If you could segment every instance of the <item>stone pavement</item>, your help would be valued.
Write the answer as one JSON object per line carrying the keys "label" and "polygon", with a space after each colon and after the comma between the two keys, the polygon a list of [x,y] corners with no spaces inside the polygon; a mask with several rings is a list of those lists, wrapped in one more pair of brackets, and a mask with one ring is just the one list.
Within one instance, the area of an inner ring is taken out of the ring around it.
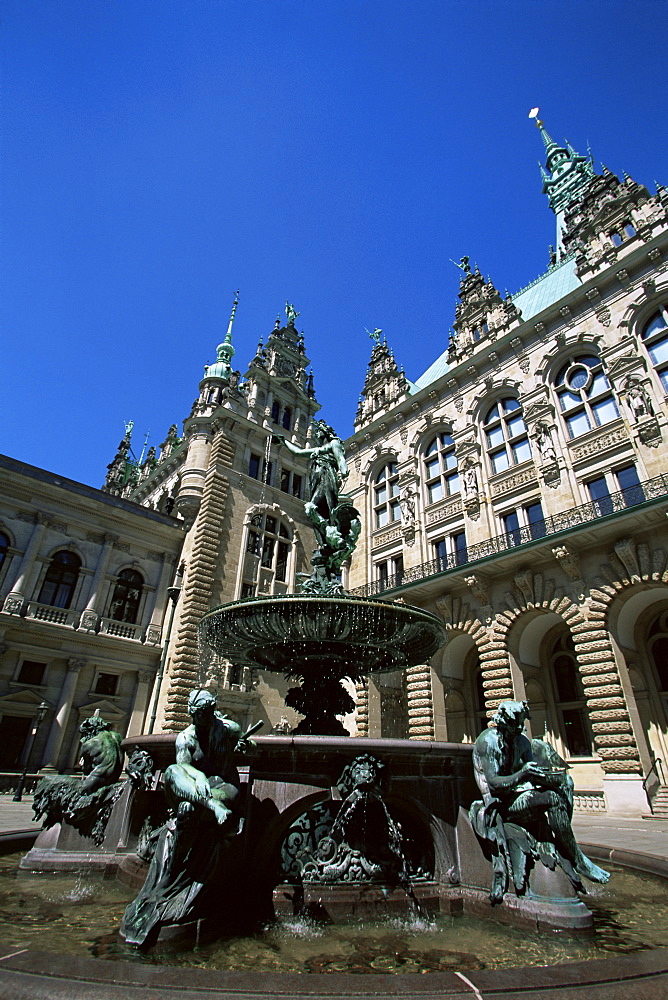
{"label": "stone pavement", "polygon": [[11,794],[0,795],[0,833],[12,832],[17,830],[40,829],[41,824],[34,822],[32,808],[32,795],[24,795],[21,802],[14,802]]}

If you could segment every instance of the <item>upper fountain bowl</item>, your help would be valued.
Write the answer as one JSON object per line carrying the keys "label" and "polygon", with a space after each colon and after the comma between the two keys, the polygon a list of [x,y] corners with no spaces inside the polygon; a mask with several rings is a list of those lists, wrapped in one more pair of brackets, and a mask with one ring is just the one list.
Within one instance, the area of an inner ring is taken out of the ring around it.
{"label": "upper fountain bowl", "polygon": [[367,673],[395,670],[427,662],[445,642],[445,628],[441,620],[429,612],[401,603],[344,596],[324,597],[293,595],[276,596],[249,598],[214,609],[204,616],[199,627],[200,640],[234,664],[246,665],[306,677],[324,668],[337,668],[341,676],[359,677]]}

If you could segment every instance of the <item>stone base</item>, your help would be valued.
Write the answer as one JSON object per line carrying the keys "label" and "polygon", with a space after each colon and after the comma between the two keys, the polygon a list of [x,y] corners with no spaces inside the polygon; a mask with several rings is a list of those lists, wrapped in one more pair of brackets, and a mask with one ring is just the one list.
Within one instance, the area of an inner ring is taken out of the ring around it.
{"label": "stone base", "polygon": [[604,791],[608,815],[642,818],[646,814],[650,812],[649,801],[646,793],[642,786],[642,776],[635,774],[622,774],[618,775],[606,774],[604,780]]}
{"label": "stone base", "polygon": [[527,892],[522,897],[508,891],[501,904],[492,905],[489,898],[493,875],[492,865],[485,856],[465,810],[460,807],[457,829],[460,887],[464,912],[539,929],[565,929],[588,932],[593,926],[593,915],[576,893],[566,875],[559,869],[551,871],[538,862],[531,873]]}

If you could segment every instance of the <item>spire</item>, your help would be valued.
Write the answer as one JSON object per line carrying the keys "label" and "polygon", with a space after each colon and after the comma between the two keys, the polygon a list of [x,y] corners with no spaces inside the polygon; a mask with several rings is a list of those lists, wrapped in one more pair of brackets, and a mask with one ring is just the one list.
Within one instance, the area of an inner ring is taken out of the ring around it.
{"label": "spire", "polygon": [[232,332],[239,299],[239,290],[236,291],[226,335],[222,343],[218,345],[217,350],[216,361],[213,365],[205,365],[204,378],[220,378],[228,380],[232,372],[231,365],[231,360],[235,352],[232,342]]}
{"label": "spire", "polygon": [[584,156],[578,153],[568,141],[562,146],[555,142],[547,131],[542,120],[538,116],[540,108],[533,108],[528,115],[534,120],[542,138],[546,153],[546,168],[540,167],[543,183],[542,192],[547,195],[550,206],[557,218],[557,235],[556,244],[558,258],[563,256],[562,232],[565,212],[569,205],[582,195],[591,178],[595,176],[591,156]]}

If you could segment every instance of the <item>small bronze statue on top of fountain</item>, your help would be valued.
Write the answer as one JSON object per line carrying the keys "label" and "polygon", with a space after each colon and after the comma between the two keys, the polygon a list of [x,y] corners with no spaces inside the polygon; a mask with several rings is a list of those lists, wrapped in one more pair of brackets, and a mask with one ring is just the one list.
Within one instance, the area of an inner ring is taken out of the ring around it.
{"label": "small bronze statue on top of fountain", "polygon": [[608,882],[609,874],[586,857],[577,844],[571,826],[573,807],[573,782],[567,771],[568,765],[547,741],[538,739],[529,740],[524,733],[524,723],[530,716],[528,703],[508,700],[501,703],[492,719],[496,728],[489,728],[479,735],[474,745],[473,758],[475,777],[483,798],[474,802],[468,813],[473,827],[491,856],[493,877],[490,899],[493,904],[502,902],[511,878],[518,896],[526,892],[533,863],[540,861],[552,871],[557,865],[565,872],[577,892],[586,892],[581,876],[598,883]]}
{"label": "small bronze statue on top of fountain", "polygon": [[296,455],[309,456],[309,486],[310,498],[305,504],[305,512],[314,527],[319,542],[311,561],[313,568],[312,575],[301,583],[301,591],[306,594],[319,595],[342,595],[343,590],[340,580],[341,567],[354,550],[361,530],[360,515],[347,496],[340,493],[349,473],[342,442],[333,429],[322,420],[312,421],[311,434],[315,446],[308,448],[299,448],[280,435],[275,435],[276,439]]}

